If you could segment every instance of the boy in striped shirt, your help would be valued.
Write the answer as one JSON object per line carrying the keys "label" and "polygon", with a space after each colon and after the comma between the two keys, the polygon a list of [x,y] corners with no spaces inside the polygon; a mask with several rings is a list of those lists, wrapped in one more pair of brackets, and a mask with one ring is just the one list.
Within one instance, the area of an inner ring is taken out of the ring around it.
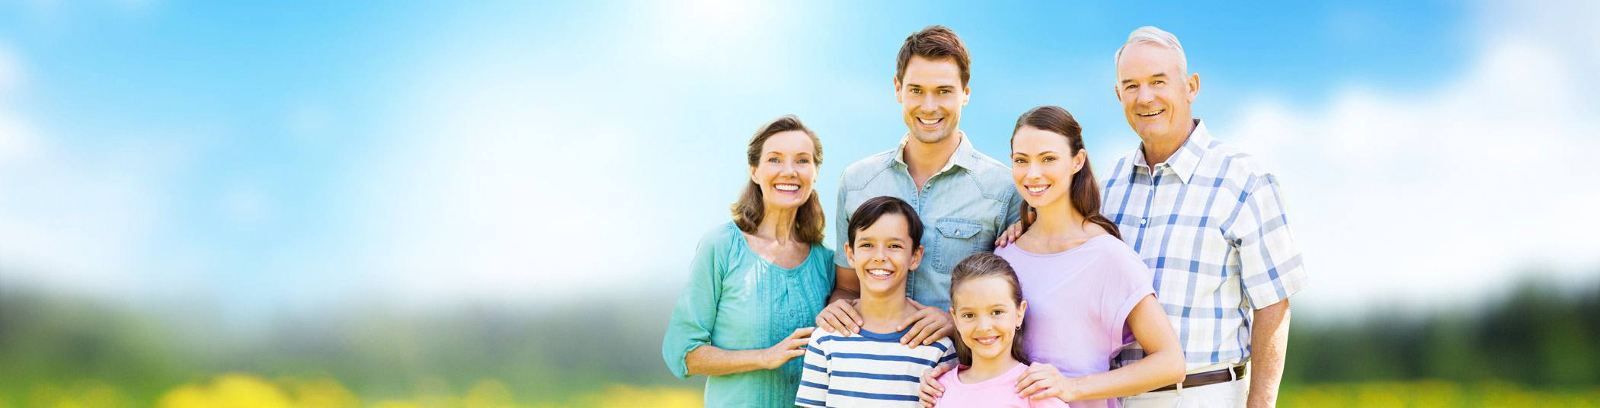
{"label": "boy in striped shirt", "polygon": [[909,328],[908,321],[917,310],[906,298],[907,275],[919,264],[923,253],[920,241],[924,227],[912,206],[897,198],[884,196],[867,200],[851,215],[847,230],[849,246],[844,250],[860,282],[860,297],[854,308],[860,317],[858,333],[836,333],[820,327],[811,335],[803,361],[802,376],[795,403],[804,407],[896,406],[919,407],[918,392],[921,377],[928,369],[955,358],[953,344],[947,337],[930,345],[906,346],[899,341]]}

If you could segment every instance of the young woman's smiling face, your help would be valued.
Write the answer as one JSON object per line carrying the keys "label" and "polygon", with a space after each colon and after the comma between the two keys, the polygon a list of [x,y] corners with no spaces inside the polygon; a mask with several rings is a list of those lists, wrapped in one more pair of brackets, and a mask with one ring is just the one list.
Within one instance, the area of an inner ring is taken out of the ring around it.
{"label": "young woman's smiling face", "polygon": [[782,132],[770,136],[763,144],[762,150],[756,166],[751,169],[751,181],[760,186],[764,203],[769,208],[782,208],[787,209],[800,207],[811,194],[816,173],[815,155],[816,147],[809,135],[802,131],[795,130]]}
{"label": "young woman's smiling face", "polygon": [[919,265],[922,254],[921,248],[915,248],[909,233],[909,222],[904,215],[896,213],[886,213],[870,225],[856,232],[856,236],[847,252],[860,284],[860,290],[864,293],[885,294],[900,289],[905,285],[907,273]]}
{"label": "young woman's smiling face", "polygon": [[1029,126],[1023,126],[1018,128],[1013,138],[1011,155],[1013,179],[1018,192],[1029,205],[1036,208],[1044,207],[1066,197],[1071,188],[1072,177],[1087,159],[1081,151],[1074,154],[1066,136]]}
{"label": "young woman's smiling face", "polygon": [[1013,297],[1013,289],[1010,282],[999,276],[985,276],[975,278],[961,283],[952,294],[952,311],[956,328],[962,342],[970,351],[974,362],[990,360],[1010,356],[1017,330],[1021,326],[1026,310],[1026,301],[1017,302]]}

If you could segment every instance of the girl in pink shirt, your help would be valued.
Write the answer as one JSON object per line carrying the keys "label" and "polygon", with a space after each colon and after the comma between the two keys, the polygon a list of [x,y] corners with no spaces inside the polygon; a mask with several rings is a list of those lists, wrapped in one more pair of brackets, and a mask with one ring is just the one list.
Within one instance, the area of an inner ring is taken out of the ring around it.
{"label": "girl in pink shirt", "polygon": [[1068,406],[1057,398],[1026,399],[1014,390],[1015,386],[1027,369],[1029,362],[1021,347],[1019,335],[1028,304],[1023,299],[1017,275],[1005,260],[991,253],[980,252],[966,258],[953,269],[951,281],[952,314],[958,334],[956,349],[960,365],[941,376],[938,381],[946,390],[937,404],[941,407],[1052,407],[1063,408]]}

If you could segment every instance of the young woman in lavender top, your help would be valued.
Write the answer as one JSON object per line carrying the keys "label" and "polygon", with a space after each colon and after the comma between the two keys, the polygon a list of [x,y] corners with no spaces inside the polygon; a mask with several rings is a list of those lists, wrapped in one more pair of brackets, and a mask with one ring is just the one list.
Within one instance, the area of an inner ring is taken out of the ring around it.
{"label": "young woman in lavender top", "polygon": [[[1056,398],[1074,407],[1118,407],[1117,397],[1133,395],[1182,381],[1185,362],[1175,334],[1154,295],[1150,270],[1118,236],[1117,227],[1099,213],[1100,195],[1082,142],[1081,127],[1064,108],[1045,105],[1021,115],[1013,131],[1011,157],[1015,186],[1024,199],[1022,215],[1023,234],[1013,243],[994,252],[1008,261],[1017,273],[1028,308],[1021,335],[1024,349],[1033,362],[1014,387],[1020,395],[1031,399]],[[1148,355],[1135,363],[1112,369],[1111,362],[1121,349],[1136,341]],[[936,400],[943,389],[925,379],[924,400]]]}

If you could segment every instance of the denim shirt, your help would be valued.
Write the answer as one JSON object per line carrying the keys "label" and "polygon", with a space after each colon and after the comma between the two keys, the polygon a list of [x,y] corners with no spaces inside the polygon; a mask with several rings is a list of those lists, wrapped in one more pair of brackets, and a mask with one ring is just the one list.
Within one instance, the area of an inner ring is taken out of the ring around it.
{"label": "denim shirt", "polygon": [[1021,202],[1011,178],[1010,167],[976,150],[964,134],[962,140],[948,163],[918,191],[904,160],[905,141],[896,148],[873,155],[853,163],[844,170],[841,180],[834,226],[838,254],[835,258],[836,266],[852,269],[846,254],[848,221],[854,210],[867,200],[879,196],[893,196],[906,201],[916,210],[925,227],[920,241],[925,249],[921,264],[910,274],[907,289],[908,296],[924,305],[947,309],[950,302],[950,274],[956,264],[973,253],[992,250],[997,233],[1018,220]]}

